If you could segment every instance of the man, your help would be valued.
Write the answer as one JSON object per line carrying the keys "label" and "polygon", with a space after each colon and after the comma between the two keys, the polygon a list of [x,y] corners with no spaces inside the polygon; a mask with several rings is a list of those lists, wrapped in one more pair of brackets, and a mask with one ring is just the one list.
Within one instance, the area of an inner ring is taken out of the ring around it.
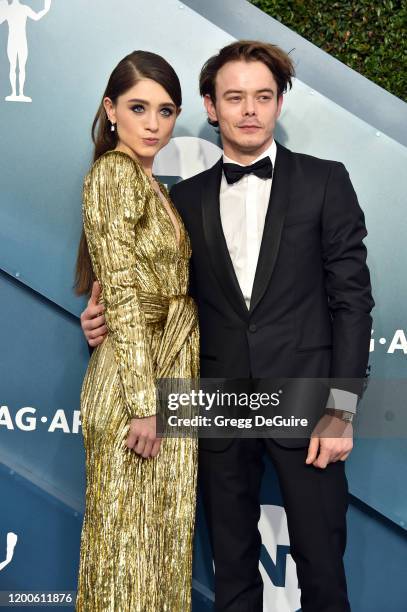
{"label": "man", "polygon": [[[224,48],[204,65],[200,77],[200,87],[210,123],[219,128],[225,154],[213,168],[174,186],[170,193],[192,239],[191,288],[199,309],[201,340],[201,376],[235,379],[333,379],[326,410],[310,440],[242,438],[200,441],[199,477],[215,562],[215,609],[224,612],[261,612],[263,583],[258,569],[261,541],[257,526],[260,514],[259,493],[262,471],[262,455],[266,449],[277,471],[286,510],[292,556],[296,562],[303,612],[341,612],[350,611],[343,562],[346,538],[347,483],[343,464],[352,449],[352,414],[356,409],[358,385],[351,382],[364,379],[368,357],[373,302],[366,260],[364,218],[344,165],[292,152],[274,141],[273,134],[286,90],[294,73],[290,58],[278,46],[252,41],[239,41]],[[90,344],[96,345],[104,338],[103,317],[93,318],[100,310],[92,298],[82,317],[82,326]]]}

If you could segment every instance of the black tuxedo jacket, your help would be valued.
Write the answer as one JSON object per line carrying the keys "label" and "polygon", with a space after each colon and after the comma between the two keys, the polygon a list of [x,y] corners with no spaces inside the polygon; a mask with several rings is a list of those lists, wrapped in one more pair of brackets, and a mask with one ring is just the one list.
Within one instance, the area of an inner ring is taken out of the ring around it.
{"label": "black tuxedo jacket", "polygon": [[368,360],[373,302],[363,240],[367,234],[363,214],[347,172],[343,164],[292,152],[277,143],[277,154],[271,191],[249,311],[246,305],[236,277],[221,225],[219,195],[222,172],[222,160],[218,161],[212,168],[173,186],[171,197],[181,216],[191,239],[192,248],[191,269],[191,293],[198,304],[201,344],[201,376],[225,378],[331,378],[335,380],[332,386],[360,393],[361,386],[354,383],[364,379]]}

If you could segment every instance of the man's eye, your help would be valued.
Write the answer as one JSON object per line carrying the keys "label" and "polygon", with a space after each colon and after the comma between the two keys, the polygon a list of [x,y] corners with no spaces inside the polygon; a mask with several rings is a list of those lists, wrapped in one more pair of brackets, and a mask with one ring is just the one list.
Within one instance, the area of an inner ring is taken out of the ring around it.
{"label": "man's eye", "polygon": [[162,108],[161,111],[162,115],[166,117],[170,117],[173,113],[173,109],[169,108]]}
{"label": "man's eye", "polygon": [[241,97],[240,99],[240,96],[232,96],[234,97],[230,97],[229,100],[230,101],[240,101]]}
{"label": "man's eye", "polygon": [[265,96],[260,96],[260,100],[266,101],[271,100],[271,96],[263,95]]}
{"label": "man's eye", "polygon": [[144,111],[144,109],[143,105],[139,104],[137,104],[132,107],[133,112],[140,113]]}

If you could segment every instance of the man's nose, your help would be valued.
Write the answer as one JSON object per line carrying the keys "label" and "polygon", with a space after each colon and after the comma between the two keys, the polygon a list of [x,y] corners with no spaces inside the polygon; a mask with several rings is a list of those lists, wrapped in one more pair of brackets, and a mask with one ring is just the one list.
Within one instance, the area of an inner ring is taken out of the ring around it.
{"label": "man's nose", "polygon": [[243,109],[244,115],[255,115],[256,113],[255,103],[253,99],[252,98],[248,98],[244,101],[244,105]]}

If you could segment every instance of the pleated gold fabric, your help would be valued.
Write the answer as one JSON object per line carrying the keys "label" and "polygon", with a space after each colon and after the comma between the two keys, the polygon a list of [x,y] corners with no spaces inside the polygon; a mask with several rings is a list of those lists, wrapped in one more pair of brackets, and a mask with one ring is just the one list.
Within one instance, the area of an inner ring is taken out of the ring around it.
{"label": "pleated gold fabric", "polygon": [[[101,284],[108,334],[104,342],[93,351],[84,380],[81,397],[81,416],[86,455],[86,505],[81,541],[80,564],[76,608],[77,612],[187,612],[191,605],[192,544],[195,512],[197,457],[197,440],[192,438],[163,438],[159,455],[153,459],[144,459],[125,446],[130,418],[149,416],[156,412],[156,380],[161,377],[190,379],[199,376],[199,336],[195,303],[188,296],[188,274],[191,251],[189,238],[175,208],[171,206],[180,228],[179,245],[172,221],[142,168],[129,156],[119,151],[109,151],[96,161],[84,182],[83,199],[84,226],[94,271]],[[162,192],[169,201],[165,187],[161,186]]]}

